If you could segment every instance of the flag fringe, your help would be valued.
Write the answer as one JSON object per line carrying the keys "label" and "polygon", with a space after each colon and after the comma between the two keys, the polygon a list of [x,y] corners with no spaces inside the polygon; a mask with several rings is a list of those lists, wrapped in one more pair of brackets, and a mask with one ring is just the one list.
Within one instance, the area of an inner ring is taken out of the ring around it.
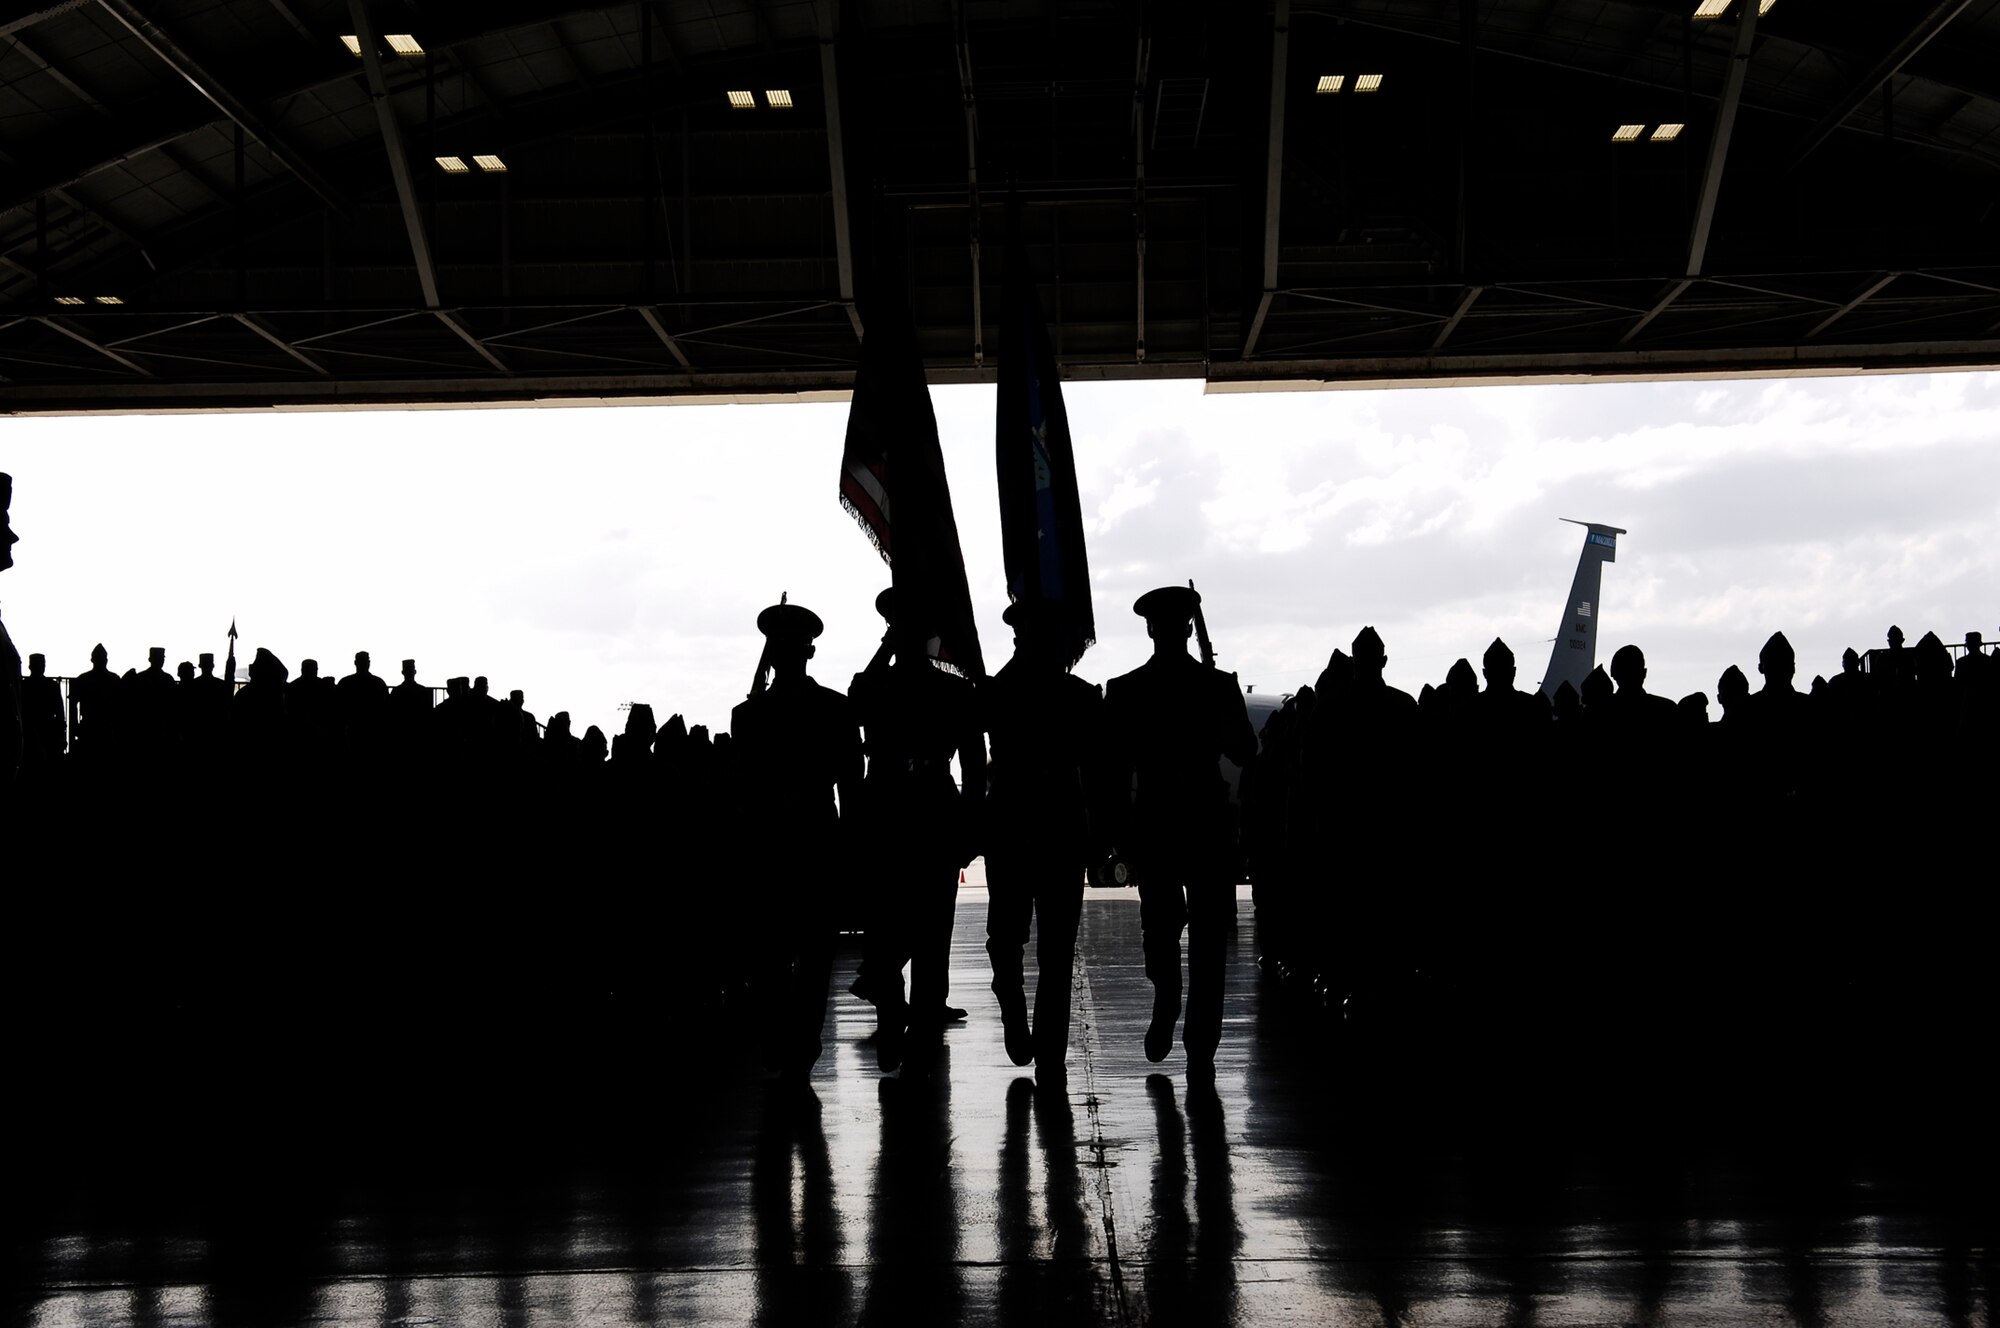
{"label": "flag fringe", "polygon": [[855,521],[862,530],[875,550],[886,564],[892,563],[890,553],[872,524],[849,497],[844,492],[840,497],[840,505]]}

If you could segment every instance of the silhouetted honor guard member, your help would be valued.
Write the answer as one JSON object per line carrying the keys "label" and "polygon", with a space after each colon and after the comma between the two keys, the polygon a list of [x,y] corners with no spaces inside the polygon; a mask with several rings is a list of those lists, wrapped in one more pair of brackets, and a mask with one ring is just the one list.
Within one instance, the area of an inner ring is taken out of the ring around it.
{"label": "silhouetted honor guard member", "polygon": [[[900,1065],[904,1030],[929,1047],[946,1019],[950,943],[959,871],[972,857],[974,814],[984,794],[985,750],[972,683],[935,665],[928,651],[933,630],[908,599],[891,588],[878,595],[875,606],[888,624],[881,648],[848,689],[856,717],[864,731],[867,772],[863,788],[867,855],[875,896],[869,928],[867,993],[879,1009],[878,1062],[887,1070]],[[910,992],[906,1010],[899,976],[905,961],[912,967]],[[961,792],[950,771],[956,754],[966,787]]]}
{"label": "silhouetted honor guard member", "polygon": [[[985,843],[989,901],[987,945],[1008,1055],[1017,1066],[1034,1061],[1044,1075],[1060,1075],[1065,1068],[1073,964],[1087,863],[1103,855],[1094,841],[1091,806],[1102,798],[1103,702],[1098,687],[1068,672],[1071,642],[1068,621],[1046,600],[1017,600],[1002,616],[1015,631],[1015,656],[978,689],[982,723],[991,740]],[[1024,992],[1023,953],[1033,921],[1036,925],[1038,980],[1032,1026]]]}
{"label": "silhouetted honor guard member", "polygon": [[1132,790],[1116,833],[1116,845],[1132,867],[1140,893],[1145,969],[1156,995],[1144,1051],[1150,1061],[1162,1061],[1170,1050],[1181,998],[1180,938],[1184,926],[1189,932],[1188,1005],[1183,1041],[1192,1071],[1210,1067],[1220,1038],[1226,941],[1234,922],[1233,835],[1219,757],[1248,768],[1256,752],[1256,739],[1235,676],[1196,661],[1186,652],[1200,598],[1191,587],[1170,586],[1148,592],[1133,605],[1153,642],[1153,658],[1107,685],[1106,702],[1113,756],[1109,776],[1116,791]]}
{"label": "silhouetted honor guard member", "polygon": [[[775,965],[789,970],[788,988],[777,1012],[776,1044],[779,1063],[787,1073],[804,1073],[819,1058],[835,940],[832,904],[845,863],[840,810],[856,807],[863,767],[860,735],[848,697],[814,682],[804,671],[824,626],[816,613],[783,602],[760,613],[756,624],[767,639],[750,696],[732,710],[731,731],[743,834],[758,843],[782,846],[782,892],[764,946]],[[766,669],[775,676],[765,685]]]}

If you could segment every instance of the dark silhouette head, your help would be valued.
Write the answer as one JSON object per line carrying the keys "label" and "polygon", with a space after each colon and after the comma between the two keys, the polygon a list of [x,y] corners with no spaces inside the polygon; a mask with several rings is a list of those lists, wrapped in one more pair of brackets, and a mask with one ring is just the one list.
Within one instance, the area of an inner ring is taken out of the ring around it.
{"label": "dark silhouette head", "polygon": [[508,701],[509,705],[516,710],[524,709],[525,700],[524,691],[518,689],[510,690]]}
{"label": "dark silhouette head", "polygon": [[1148,591],[1135,601],[1132,611],[1146,621],[1147,636],[1153,640],[1156,655],[1178,650],[1184,653],[1186,642],[1192,637],[1194,612],[1201,601],[1198,593],[1190,586],[1169,585]]}
{"label": "dark silhouette head", "polygon": [[1749,696],[1750,690],[1747,678],[1737,665],[1732,664],[1726,668],[1717,683],[1717,699],[1723,710],[1725,718]]}
{"label": "dark silhouette head", "polygon": [[469,691],[469,680],[462,676],[449,678],[447,682],[447,699],[464,697]]}
{"label": "dark silhouette head", "polygon": [[581,756],[586,765],[603,764],[609,757],[609,745],[603,730],[595,724],[588,726],[582,739]]}
{"label": "dark silhouette head", "polygon": [[1766,642],[1759,654],[1758,669],[1765,679],[1767,687],[1773,687],[1781,691],[1793,690],[1793,682],[1796,672],[1796,660],[1792,646],[1782,632],[1775,632]]}
{"label": "dark silhouette head", "polygon": [[1861,669],[1861,657],[1854,648],[1850,647],[1844,650],[1842,657],[1842,672],[1848,674],[1858,674]]}
{"label": "dark silhouette head", "polygon": [[1598,665],[1594,667],[1584,680],[1581,690],[1581,699],[1586,710],[1609,703],[1615,694],[1613,682],[1602,666]]}
{"label": "dark silhouette head", "polygon": [[1336,648],[1331,654],[1324,673],[1329,689],[1337,691],[1352,683],[1354,676],[1354,667],[1352,659],[1344,652]]}
{"label": "dark silhouette head", "polygon": [[1709,697],[1704,693],[1696,692],[1680,699],[1677,705],[1677,711],[1683,723],[1692,726],[1705,726],[1708,722]]}
{"label": "dark silhouette head", "polygon": [[1478,680],[1468,659],[1460,658],[1448,670],[1444,686],[1441,690],[1448,696],[1454,698],[1468,698],[1478,693]]}
{"label": "dark silhouette head", "polygon": [[1892,624],[1887,633],[1887,641],[1891,649],[1901,649],[1905,642],[1905,636],[1901,628]]}
{"label": "dark silhouette head", "polygon": [[401,670],[404,681],[415,683],[416,664],[414,660],[407,659],[402,661]]}
{"label": "dark silhouette head", "polygon": [[108,665],[108,653],[105,647],[100,643],[93,648],[90,657],[94,667],[102,668]]}
{"label": "dark silhouette head", "polygon": [[1003,622],[1013,629],[1017,656],[1031,665],[1041,668],[1066,666],[1070,653],[1067,623],[1058,604],[1037,598],[1016,600],[1003,612]]}
{"label": "dark silhouette head", "polygon": [[657,733],[657,726],[651,705],[646,703],[635,703],[630,706],[624,728],[624,736],[636,739],[640,748],[650,748]]}
{"label": "dark silhouette head", "polygon": [[929,658],[929,643],[937,634],[935,625],[923,611],[923,606],[912,596],[898,594],[893,586],[879,593],[875,600],[875,607],[889,628],[888,634],[900,663],[927,662]]}
{"label": "dark silhouette head", "polygon": [[1558,720],[1574,718],[1581,712],[1581,699],[1575,687],[1566,678],[1558,686],[1552,698],[1552,708],[1555,716]]}
{"label": "dark silhouette head", "polygon": [[823,620],[810,610],[782,599],[780,603],[769,607],[758,615],[756,626],[766,639],[763,659],[782,676],[803,673],[806,664],[816,653],[815,641],[824,631]]}
{"label": "dark silhouette head", "polygon": [[1642,651],[1635,644],[1628,644],[1619,648],[1612,657],[1610,673],[1621,693],[1629,691],[1635,694],[1642,694],[1647,671]]}
{"label": "dark silhouette head", "polygon": [[357,674],[366,675],[370,673],[371,657],[367,651],[358,652],[354,657],[354,667]]}
{"label": "dark silhouette head", "polygon": [[267,648],[259,647],[247,670],[251,682],[281,683],[287,680],[289,671],[286,665]]}
{"label": "dark silhouette head", "polygon": [[1490,690],[1504,692],[1513,690],[1517,673],[1516,663],[1514,654],[1504,641],[1497,637],[1487,648],[1483,657],[1483,674]]}
{"label": "dark silhouette head", "polygon": [[1828,685],[1826,678],[1822,675],[1815,675],[1810,685],[1810,693],[1815,697],[1821,697]]}
{"label": "dark silhouette head", "polygon": [[212,676],[215,660],[212,652],[201,652],[198,656],[198,665],[201,676],[205,677]]}
{"label": "dark silhouette head", "polygon": [[30,677],[40,677],[44,676],[46,664],[45,656],[40,653],[32,653],[28,659]]}
{"label": "dark silhouette head", "polygon": [[301,660],[299,675],[302,680],[316,680],[319,676],[319,666],[315,659],[307,658]]}
{"label": "dark silhouette head", "polygon": [[1965,634],[1965,644],[1968,654],[1982,654],[1984,649],[1983,634],[1978,631],[1970,631]]}
{"label": "dark silhouette head", "polygon": [[1354,639],[1351,645],[1356,680],[1363,682],[1379,682],[1388,659],[1383,640],[1372,626],[1364,626]]}
{"label": "dark silhouette head", "polygon": [[164,670],[166,659],[166,650],[162,647],[150,647],[148,653],[148,665],[151,670]]}
{"label": "dark silhouette head", "polygon": [[1949,679],[1952,673],[1952,664],[1949,650],[1934,632],[1927,631],[1919,640],[1914,650],[1914,665],[1917,678],[1925,683],[1938,683]]}
{"label": "dark silhouette head", "polygon": [[546,727],[546,737],[553,739],[567,738],[571,736],[571,717],[567,711],[558,711],[549,717]]}
{"label": "dark silhouette head", "polygon": [[178,682],[185,683],[193,681],[195,676],[195,669],[193,663],[183,660],[176,668],[176,674]]}

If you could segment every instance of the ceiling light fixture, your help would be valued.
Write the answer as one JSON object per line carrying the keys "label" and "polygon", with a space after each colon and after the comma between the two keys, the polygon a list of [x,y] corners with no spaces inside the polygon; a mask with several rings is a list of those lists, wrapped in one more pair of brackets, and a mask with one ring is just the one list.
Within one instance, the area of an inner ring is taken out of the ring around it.
{"label": "ceiling light fixture", "polygon": [[1651,140],[1657,142],[1668,142],[1676,140],[1684,128],[1684,123],[1661,123],[1656,127],[1650,136]]}
{"label": "ceiling light fixture", "polygon": [[1693,16],[1695,19],[1709,20],[1721,18],[1726,12],[1732,0],[1701,0]]}
{"label": "ceiling light fixture", "polygon": [[756,105],[754,95],[751,91],[740,91],[732,90],[727,93],[728,101],[732,108],[741,109],[754,109]]}
{"label": "ceiling light fixture", "polygon": [[358,57],[362,54],[360,43],[356,35],[349,34],[340,36],[341,41],[351,54]]}
{"label": "ceiling light fixture", "polygon": [[1342,90],[1346,76],[1337,74],[1319,76],[1316,90],[1317,94],[1337,94]]}
{"label": "ceiling light fixture", "polygon": [[457,156],[437,156],[434,161],[447,173],[469,173],[470,168],[464,160]]}
{"label": "ceiling light fixture", "polygon": [[1377,90],[1381,87],[1384,75],[1379,74],[1362,74],[1356,76],[1354,90],[1358,93],[1372,92]]}
{"label": "ceiling light fixture", "polygon": [[766,91],[766,98],[769,106],[775,109],[788,109],[793,107],[792,97],[789,91],[784,89],[771,89]]}
{"label": "ceiling light fixture", "polygon": [[1761,16],[1768,13],[1777,0],[1760,0],[1758,13]]}
{"label": "ceiling light fixture", "polygon": [[122,305],[124,302],[122,297],[114,295],[100,295],[93,298],[97,303],[103,305]]}
{"label": "ceiling light fixture", "polygon": [[84,297],[69,295],[55,296],[55,302],[60,305],[71,306],[79,306],[88,303]]}
{"label": "ceiling light fixture", "polygon": [[1620,124],[1612,136],[1612,142],[1632,142],[1638,140],[1645,130],[1645,126],[1641,124]]}
{"label": "ceiling light fixture", "polygon": [[412,57],[425,55],[424,49],[412,34],[387,34],[386,40],[393,51],[401,56]]}
{"label": "ceiling light fixture", "polygon": [[508,167],[500,156],[489,154],[481,154],[473,156],[473,161],[482,172],[499,173],[507,171]]}

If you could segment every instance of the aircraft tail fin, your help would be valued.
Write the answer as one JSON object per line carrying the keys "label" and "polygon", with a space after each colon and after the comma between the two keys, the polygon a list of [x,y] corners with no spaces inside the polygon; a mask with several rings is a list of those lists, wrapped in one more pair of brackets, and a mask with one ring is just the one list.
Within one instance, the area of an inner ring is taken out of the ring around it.
{"label": "aircraft tail fin", "polygon": [[1627,533],[1624,529],[1566,518],[1561,520],[1586,526],[1586,534],[1563,617],[1540,690],[1551,698],[1564,680],[1578,691],[1595,665],[1602,565],[1615,560],[1617,536]]}

